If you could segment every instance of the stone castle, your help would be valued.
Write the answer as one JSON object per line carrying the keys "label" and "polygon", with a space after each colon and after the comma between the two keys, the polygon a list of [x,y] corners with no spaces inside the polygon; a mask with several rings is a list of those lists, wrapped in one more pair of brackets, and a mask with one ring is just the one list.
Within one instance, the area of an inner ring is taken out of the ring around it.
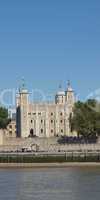
{"label": "stone castle", "polygon": [[74,92],[69,82],[68,81],[68,85],[66,91],[63,91],[61,88],[57,93],[55,97],[55,101],[50,103],[31,103],[29,100],[29,93],[27,89],[26,89],[24,85],[20,88],[18,95],[16,97],[16,119],[17,137],[25,138],[29,137],[33,137],[37,136],[38,137],[47,138],[61,136],[69,136],[72,134],[70,129],[70,125],[69,120],[70,122],[70,117],[73,113],[73,108],[75,101],[75,99]]}

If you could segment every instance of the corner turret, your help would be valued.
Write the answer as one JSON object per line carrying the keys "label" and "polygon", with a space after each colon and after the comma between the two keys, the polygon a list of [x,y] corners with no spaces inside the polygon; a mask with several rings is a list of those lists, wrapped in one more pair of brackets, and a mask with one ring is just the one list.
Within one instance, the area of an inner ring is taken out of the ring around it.
{"label": "corner turret", "polygon": [[17,135],[23,138],[26,137],[28,137],[28,120],[27,122],[28,116],[28,112],[29,98],[29,94],[27,89],[26,89],[24,80],[22,80],[22,84],[20,88],[19,89],[19,93],[16,98],[16,103],[17,115],[16,119],[17,117],[17,124],[19,124],[19,127],[17,127]]}
{"label": "corner turret", "polygon": [[57,93],[55,97],[55,103],[58,104],[65,104],[65,91],[63,91],[61,84],[59,87],[59,91]]}
{"label": "corner turret", "polygon": [[75,101],[75,99],[74,90],[72,89],[70,81],[68,81],[67,88],[66,93],[65,91],[66,95],[66,102],[69,107],[73,108]]}

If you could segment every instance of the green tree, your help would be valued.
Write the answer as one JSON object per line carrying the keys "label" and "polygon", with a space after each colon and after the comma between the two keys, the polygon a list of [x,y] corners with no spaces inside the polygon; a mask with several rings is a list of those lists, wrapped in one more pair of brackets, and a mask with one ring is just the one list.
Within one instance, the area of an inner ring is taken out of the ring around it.
{"label": "green tree", "polygon": [[98,135],[100,134],[100,103],[93,99],[90,99],[85,102],[82,102],[78,101],[75,105],[73,112],[73,115],[70,120],[71,125],[71,129],[77,131],[78,135],[83,135],[81,136],[87,137],[91,136]]}
{"label": "green tree", "polygon": [[10,120],[8,118],[8,110],[6,108],[0,107],[0,129],[5,129],[7,126]]}

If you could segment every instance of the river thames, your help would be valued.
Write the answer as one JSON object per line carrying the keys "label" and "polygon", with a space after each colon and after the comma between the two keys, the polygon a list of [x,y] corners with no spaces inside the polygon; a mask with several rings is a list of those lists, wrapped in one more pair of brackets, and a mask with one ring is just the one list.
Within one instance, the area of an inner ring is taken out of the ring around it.
{"label": "river thames", "polygon": [[86,168],[82,168],[76,167],[78,168],[47,169],[0,169],[0,200],[66,200],[64,199],[73,200],[100,200],[100,168],[91,168],[93,167]]}

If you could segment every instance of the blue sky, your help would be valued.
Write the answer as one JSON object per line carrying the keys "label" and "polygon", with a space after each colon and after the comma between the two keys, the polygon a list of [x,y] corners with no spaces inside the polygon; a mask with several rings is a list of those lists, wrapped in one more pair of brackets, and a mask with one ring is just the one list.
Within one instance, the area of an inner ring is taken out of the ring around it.
{"label": "blue sky", "polygon": [[66,87],[67,80],[70,79],[75,90],[77,94],[80,94],[80,98],[83,99],[92,91],[100,87],[100,0],[30,0],[0,0],[0,89],[17,87],[22,77],[24,77],[26,81],[27,85],[29,89],[34,88],[42,89],[46,93],[54,93],[58,89],[59,83],[62,83],[63,87]]}

